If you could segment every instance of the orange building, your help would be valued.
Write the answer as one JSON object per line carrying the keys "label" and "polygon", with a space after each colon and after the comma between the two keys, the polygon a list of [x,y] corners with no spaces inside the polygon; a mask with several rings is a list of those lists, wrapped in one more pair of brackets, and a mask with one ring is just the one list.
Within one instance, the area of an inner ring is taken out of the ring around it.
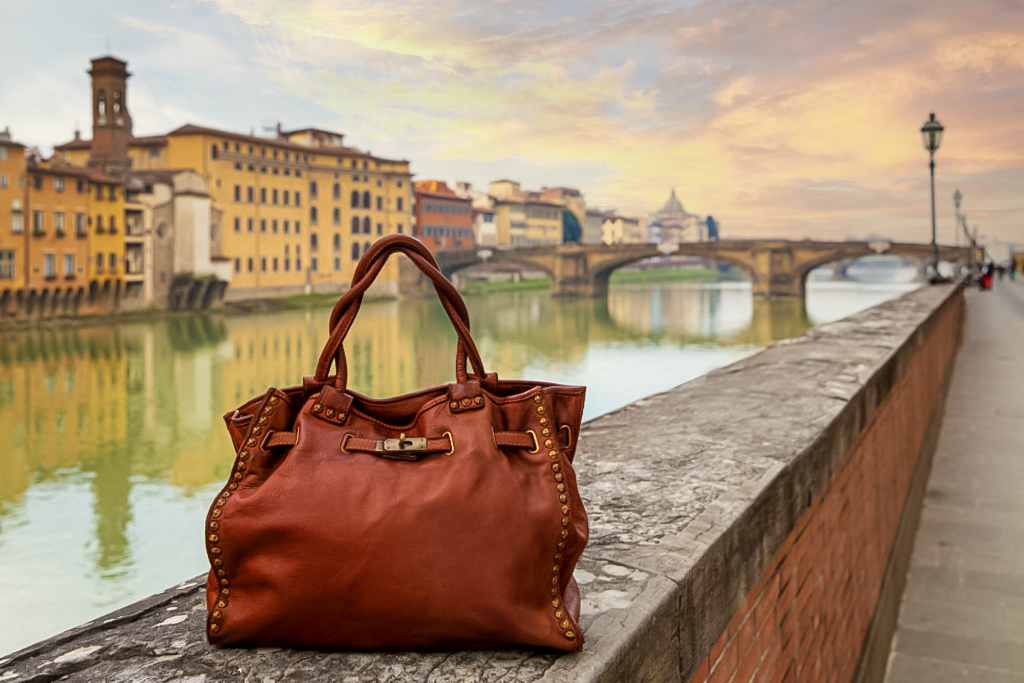
{"label": "orange building", "polygon": [[472,198],[457,196],[443,181],[427,180],[415,182],[415,216],[416,222],[415,235],[433,252],[474,248]]}

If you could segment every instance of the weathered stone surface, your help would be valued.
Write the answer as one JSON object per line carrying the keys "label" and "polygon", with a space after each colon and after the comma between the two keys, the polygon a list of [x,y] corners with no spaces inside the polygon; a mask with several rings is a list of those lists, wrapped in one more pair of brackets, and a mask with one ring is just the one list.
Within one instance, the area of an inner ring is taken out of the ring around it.
{"label": "weathered stone surface", "polygon": [[941,308],[960,293],[953,287],[928,287],[783,343],[665,393],[649,397],[588,423],[582,431],[577,473],[591,524],[591,541],[576,571],[583,599],[584,653],[567,655],[532,651],[370,654],[261,650],[217,650],[205,644],[203,589],[198,579],[0,660],[0,681],[259,681],[304,680],[363,681],[682,681],[710,648],[810,501],[820,491],[900,375]]}

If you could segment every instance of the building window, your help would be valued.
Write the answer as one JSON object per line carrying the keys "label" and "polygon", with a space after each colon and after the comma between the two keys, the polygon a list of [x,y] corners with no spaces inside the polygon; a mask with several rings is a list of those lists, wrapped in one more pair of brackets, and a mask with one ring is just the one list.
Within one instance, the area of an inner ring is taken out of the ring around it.
{"label": "building window", "polygon": [[240,273],[241,271],[241,259],[239,258],[235,258],[234,261],[234,272],[236,273]]}
{"label": "building window", "polygon": [[266,188],[261,188],[260,191],[260,203],[265,204],[267,203],[267,195]]}
{"label": "building window", "polygon": [[368,191],[363,193],[362,198],[362,202],[363,208],[367,208],[367,209],[371,208],[371,196]]}
{"label": "building window", "polygon": [[296,256],[295,263],[295,270],[298,272],[302,271],[301,270],[301,258],[297,257]]}
{"label": "building window", "polygon": [[260,156],[264,158],[266,157],[266,148],[261,147],[260,152]]}
{"label": "building window", "polygon": [[351,221],[351,230],[352,234],[359,234],[360,230],[360,225],[359,218],[354,216]]}
{"label": "building window", "polygon": [[341,225],[341,216],[340,209],[336,206],[333,210],[333,225]]}
{"label": "building window", "polygon": [[[11,279],[15,277],[15,271],[14,250],[0,250],[0,278],[7,279]],[[0,150],[5,149],[0,146]]]}
{"label": "building window", "polygon": [[362,164],[363,170],[368,169],[368,162],[367,160],[363,160]]}
{"label": "building window", "polygon": [[396,198],[396,208],[399,212],[403,210],[403,198],[399,197],[400,198]]}
{"label": "building window", "polygon": [[318,216],[317,207],[311,205],[310,210],[310,218],[312,226],[318,224]]}
{"label": "building window", "polygon": [[357,261],[360,257],[360,248],[359,244],[354,242],[351,248],[351,256],[352,260]]}
{"label": "building window", "polygon": [[8,187],[8,177],[6,173],[0,173],[0,189],[4,189]]}
{"label": "building window", "polygon": [[117,190],[115,186],[111,185],[112,186],[108,186],[108,199],[111,201],[116,201],[117,197]]}
{"label": "building window", "polygon": [[237,234],[241,232],[241,218],[239,217],[235,217],[234,220],[234,230]]}
{"label": "building window", "polygon": [[276,149],[274,149],[273,152],[273,157],[274,159],[278,159],[279,151]]}
{"label": "building window", "polygon": [[157,158],[160,156],[160,152],[159,148],[151,148],[149,151],[149,156],[152,158]]}
{"label": "building window", "polygon": [[262,257],[261,260],[261,271],[265,273],[266,271],[267,273],[267,262],[266,257]]}
{"label": "building window", "polygon": [[353,190],[351,194],[351,208],[359,208],[359,191]]}
{"label": "building window", "polygon": [[254,188],[250,186],[250,187],[247,188],[247,200],[250,204],[254,202]]}
{"label": "building window", "polygon": [[218,149],[216,145],[212,145],[211,148],[211,159],[215,160],[218,159]]}
{"label": "building window", "polygon": [[88,191],[87,185],[84,180],[80,179],[76,179],[76,192],[80,194]]}
{"label": "building window", "polygon": [[108,267],[111,272],[116,271],[117,263],[117,258],[115,254],[110,252],[108,262]]}
{"label": "building window", "polygon": [[278,272],[278,257],[273,257],[272,262],[272,266],[273,272]]}
{"label": "building window", "polygon": [[[383,182],[382,180],[378,178],[377,181],[377,186],[382,188]],[[379,169],[379,165],[378,163],[378,167]]]}
{"label": "building window", "polygon": [[333,185],[333,197],[336,201],[341,199],[341,187],[340,183],[336,182]]}
{"label": "building window", "polygon": [[382,210],[383,208],[383,197],[377,195],[376,200],[376,206],[377,210]]}
{"label": "building window", "polygon": [[70,279],[75,277],[75,254],[64,254],[64,277]]}
{"label": "building window", "polygon": [[354,182],[359,182],[360,178],[360,176],[358,175],[353,175],[352,177]]}
{"label": "building window", "polygon": [[44,275],[46,279],[52,279],[56,278],[56,263],[55,254],[44,254]]}
{"label": "building window", "polygon": [[337,273],[341,270],[341,260],[339,257],[335,257],[334,260],[334,268]]}
{"label": "building window", "polygon": [[318,195],[317,184],[315,180],[310,182],[309,190],[311,199],[316,199]]}
{"label": "building window", "polygon": [[286,219],[286,220],[283,221],[283,230],[284,234],[288,234],[289,232],[290,225],[290,221]]}
{"label": "building window", "polygon": [[377,235],[383,235],[383,224],[381,223],[377,223]]}
{"label": "building window", "polygon": [[310,270],[315,273],[318,269],[318,261],[316,257],[311,257],[310,262]]}
{"label": "building window", "polygon": [[63,192],[64,190],[65,182],[63,178],[58,177],[54,179],[54,190],[57,192]]}
{"label": "building window", "polygon": [[400,188],[404,185],[403,184],[402,180],[397,180],[396,185],[399,189]]}
{"label": "building window", "polygon": [[101,234],[104,232],[103,219],[102,215],[96,215],[96,233]]}
{"label": "building window", "polygon": [[43,181],[41,176],[35,175],[33,177],[33,189],[38,190],[42,190],[43,186]]}
{"label": "building window", "polygon": [[38,235],[42,235],[44,233],[43,212],[42,210],[33,210],[33,230],[34,234]]}
{"label": "building window", "polygon": [[404,234],[403,226],[404,225],[400,223],[398,224],[397,225],[397,232],[400,234]]}
{"label": "building window", "polygon": [[295,204],[296,208],[301,206],[301,196],[299,191],[295,191],[294,196]]}
{"label": "building window", "polygon": [[370,248],[370,244],[369,242],[365,242],[363,246],[363,250],[362,251],[365,256],[366,253]]}
{"label": "building window", "polygon": [[273,188],[272,193],[272,204],[277,205],[278,203],[278,190]]}
{"label": "building window", "polygon": [[318,249],[318,237],[316,233],[312,233],[310,236],[310,247],[311,251],[316,252]]}
{"label": "building window", "polygon": [[[254,270],[254,260],[252,257],[248,257],[247,260],[247,271],[251,274]],[[250,148],[250,154],[251,152],[251,146]]]}
{"label": "building window", "polygon": [[272,232],[275,234],[279,233],[278,232],[278,220],[273,218],[272,223]]}
{"label": "building window", "polygon": [[261,219],[260,222],[261,233],[266,233],[267,231],[267,226],[266,219]]}
{"label": "building window", "polygon": [[86,221],[86,217],[84,213],[75,213],[75,223],[76,235],[79,237],[83,237],[87,236]]}
{"label": "building window", "polygon": [[6,160],[8,155],[7,154],[7,147],[5,146],[0,146],[0,160]]}
{"label": "building window", "polygon": [[289,205],[290,194],[290,190],[284,190],[282,199],[284,200],[282,202],[285,206]]}
{"label": "building window", "polygon": [[109,230],[110,234],[115,234],[117,230],[116,227],[116,217],[111,214],[109,222]]}
{"label": "building window", "polygon": [[241,202],[241,185],[234,185],[234,202]]}
{"label": "building window", "polygon": [[295,234],[300,234],[301,232],[301,226],[300,221],[296,220],[295,223]]}
{"label": "building window", "polygon": [[100,273],[104,271],[104,257],[102,252],[97,252],[96,257],[96,271]]}
{"label": "building window", "polygon": [[371,220],[369,216],[365,216],[363,219],[363,228],[362,232],[365,234],[371,234]]}
{"label": "building window", "polygon": [[96,188],[96,200],[98,201],[102,201],[103,199],[103,187],[100,185],[96,185],[95,190]]}
{"label": "building window", "polygon": [[250,218],[247,219],[247,232],[249,233],[253,233],[254,231],[254,219],[250,217]]}
{"label": "building window", "polygon": [[54,216],[55,220],[54,225],[55,231],[55,235],[59,237],[64,236],[65,232],[65,216],[64,212],[55,212]]}
{"label": "building window", "polygon": [[341,238],[340,233],[335,233],[333,240],[333,247],[335,251],[341,250]]}

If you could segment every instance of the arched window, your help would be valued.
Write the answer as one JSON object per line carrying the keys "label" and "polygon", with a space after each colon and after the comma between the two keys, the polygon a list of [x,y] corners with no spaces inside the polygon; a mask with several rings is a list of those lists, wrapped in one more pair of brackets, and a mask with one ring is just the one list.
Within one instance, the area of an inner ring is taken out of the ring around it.
{"label": "arched window", "polygon": [[359,234],[360,230],[360,225],[358,217],[353,216],[351,222],[351,230],[352,234]]}
{"label": "arched window", "polygon": [[366,254],[370,247],[370,242],[366,242],[363,246],[363,250],[362,250],[364,255]]}
{"label": "arched window", "polygon": [[333,210],[333,225],[341,225],[341,217],[340,210],[337,206]]}
{"label": "arched window", "polygon": [[334,234],[333,242],[334,250],[339,251],[341,250],[341,237],[339,232]]}
{"label": "arched window", "polygon": [[122,104],[122,93],[119,91],[113,91],[113,99],[112,110],[115,117],[122,113],[123,109]]}
{"label": "arched window", "polygon": [[309,191],[311,199],[316,199],[318,192],[317,185],[316,181],[311,181]]}
{"label": "arched window", "polygon": [[351,208],[359,208],[359,191],[353,190],[351,194]]}
{"label": "arched window", "polygon": [[354,242],[351,249],[351,254],[352,260],[358,260],[360,257],[360,247],[358,243]]}
{"label": "arched window", "polygon": [[363,193],[362,198],[362,202],[363,208],[367,208],[367,209],[371,208],[371,197],[369,191]]}
{"label": "arched window", "polygon": [[101,126],[106,123],[106,117],[107,113],[106,106],[106,97],[104,89],[97,92],[97,114],[98,122]]}
{"label": "arched window", "polygon": [[318,249],[318,241],[316,233],[311,233],[310,238],[310,247],[311,251],[316,252]]}
{"label": "arched window", "polygon": [[371,230],[371,220],[369,216],[363,217],[363,228],[362,232],[365,234],[370,234]]}
{"label": "arched window", "polygon": [[316,206],[310,206],[310,218],[311,224],[316,225],[318,221],[318,212]]}
{"label": "arched window", "polygon": [[340,200],[341,196],[341,188],[340,183],[333,183],[333,198],[336,200]]}

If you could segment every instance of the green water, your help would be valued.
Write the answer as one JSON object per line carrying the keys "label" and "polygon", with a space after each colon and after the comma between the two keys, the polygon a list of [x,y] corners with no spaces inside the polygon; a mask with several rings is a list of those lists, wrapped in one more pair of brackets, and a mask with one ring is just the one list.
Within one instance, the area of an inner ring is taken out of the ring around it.
{"label": "green water", "polygon": [[[273,385],[290,387],[312,373],[326,334],[328,308],[242,317],[208,315],[119,324],[87,325],[0,333],[0,631],[0,654],[11,652],[201,573],[206,566],[201,527],[209,503],[228,473],[234,456],[220,415]],[[774,340],[797,335],[812,326],[866,308],[913,287],[899,284],[811,283],[807,302],[753,303],[748,284],[727,283],[616,286],[606,300],[554,301],[545,290],[467,298],[475,337],[488,370],[507,378],[532,378],[588,385],[587,419],[655,392],[662,391],[750,354]],[[433,300],[365,304],[346,344],[352,389],[381,398],[452,380],[456,340],[440,307]]]}

